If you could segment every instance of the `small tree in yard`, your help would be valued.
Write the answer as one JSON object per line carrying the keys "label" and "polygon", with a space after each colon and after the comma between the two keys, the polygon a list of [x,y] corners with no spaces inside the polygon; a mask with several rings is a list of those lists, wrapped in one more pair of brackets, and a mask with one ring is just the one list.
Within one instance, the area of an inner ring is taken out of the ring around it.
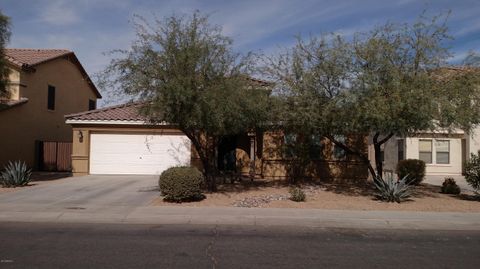
{"label": "small tree in yard", "polygon": [[9,40],[10,36],[10,19],[6,16],[0,11],[0,98],[6,97],[8,93],[6,89],[6,84],[7,86],[8,80],[9,70],[7,66],[7,61],[5,57],[4,49]]}
{"label": "small tree in yard", "polygon": [[[422,16],[414,25],[399,25],[389,23],[365,34],[358,34],[350,41],[338,36],[331,38],[312,38],[308,41],[300,40],[296,46],[289,52],[272,61],[275,65],[268,70],[283,83],[287,104],[293,104],[287,111],[290,124],[300,123],[310,130],[317,130],[348,153],[355,155],[365,162],[374,178],[382,177],[383,167],[381,156],[381,146],[395,136],[404,136],[414,134],[420,131],[451,131],[458,127],[468,132],[480,121],[480,93],[478,72],[471,71],[449,73],[444,71],[450,69],[442,67],[450,55],[445,43],[449,38],[445,21],[441,21],[441,16],[428,19]],[[376,169],[370,164],[368,156],[362,151],[338,139],[336,135],[348,135],[350,134],[371,134],[374,148]]]}
{"label": "small tree in yard", "polygon": [[266,120],[268,93],[249,80],[247,76],[251,71],[254,64],[252,54],[243,57],[232,51],[232,40],[222,35],[220,27],[210,25],[207,18],[196,11],[191,17],[172,16],[162,20],[157,19],[152,25],[140,16],[135,24],[137,39],[129,50],[116,51],[123,56],[113,60],[103,74],[102,86],[115,86],[123,92],[146,103],[141,112],[148,116],[152,122],[166,122],[174,124],[190,139],[201,160],[208,188],[212,191],[216,189],[214,174],[215,170],[215,147],[220,138],[225,135],[233,135],[253,129]]}

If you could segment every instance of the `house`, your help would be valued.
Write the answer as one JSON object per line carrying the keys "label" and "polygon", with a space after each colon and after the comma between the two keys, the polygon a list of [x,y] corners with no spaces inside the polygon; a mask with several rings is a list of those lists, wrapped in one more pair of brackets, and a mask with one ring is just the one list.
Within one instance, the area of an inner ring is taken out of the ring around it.
{"label": "house", "polygon": [[[90,174],[159,174],[169,167],[179,165],[193,165],[201,168],[200,162],[188,138],[173,125],[167,124],[150,125],[148,119],[138,113],[142,103],[129,103],[110,107],[68,115],[66,117],[66,123],[71,125],[73,130],[73,143],[72,164],[74,176]],[[280,130],[269,131],[247,132],[233,136],[224,137],[218,145],[217,150],[217,166],[219,170],[233,170],[243,175],[269,179],[286,178],[292,173],[292,156],[288,156],[284,150],[284,146],[295,141],[295,135],[286,134]],[[314,162],[304,166],[306,177],[325,179],[339,178],[352,179],[365,179],[368,174],[366,165],[355,157],[348,155],[344,151],[323,139],[318,138],[311,152]],[[348,143],[355,143],[367,153],[367,145],[365,137],[348,138]]]}
{"label": "house", "polygon": [[[476,128],[469,135],[460,129],[450,133],[444,132],[425,132],[406,137],[393,137],[388,142],[383,145],[383,154],[384,171],[387,173],[394,173],[398,161],[405,159],[418,159],[423,160],[426,164],[426,175],[462,175],[465,161],[469,159],[471,153],[477,153],[480,149],[480,128]],[[374,154],[373,147],[369,147],[370,160],[374,160]]]}
{"label": "house", "polygon": [[[42,167],[42,142],[54,143],[51,151],[45,149],[45,155],[49,155],[52,161],[56,161],[59,157],[69,154],[71,150],[71,126],[65,124],[64,115],[96,108],[97,99],[102,97],[73,52],[68,50],[58,49],[21,49],[11,48],[5,50],[8,67],[10,70],[8,90],[9,95],[0,100],[0,170],[8,161],[19,160],[25,161],[31,167],[38,169]],[[66,154],[61,155],[60,150]]]}

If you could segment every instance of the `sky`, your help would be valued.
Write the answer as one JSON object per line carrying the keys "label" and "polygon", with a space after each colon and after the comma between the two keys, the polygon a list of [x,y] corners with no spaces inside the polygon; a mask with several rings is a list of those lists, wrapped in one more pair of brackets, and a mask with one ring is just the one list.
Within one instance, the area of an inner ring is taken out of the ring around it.
{"label": "sky", "polygon": [[364,32],[387,22],[412,22],[426,9],[429,15],[451,12],[448,22],[450,33],[455,39],[448,43],[454,55],[451,62],[457,62],[465,57],[469,50],[480,52],[480,0],[312,0],[239,0],[233,1],[201,0],[0,0],[0,10],[12,20],[12,35],[9,47],[22,48],[62,48],[74,51],[82,64],[91,76],[100,71],[108,64],[111,56],[103,54],[115,49],[128,49],[135,37],[135,32],[131,22],[135,14],[148,18],[169,16],[173,14],[190,14],[196,10],[209,15],[210,22],[223,27],[223,33],[234,39],[234,49],[240,52],[252,51],[267,54],[273,54],[295,43],[295,36],[300,34],[306,36],[334,32],[349,36],[358,31]]}

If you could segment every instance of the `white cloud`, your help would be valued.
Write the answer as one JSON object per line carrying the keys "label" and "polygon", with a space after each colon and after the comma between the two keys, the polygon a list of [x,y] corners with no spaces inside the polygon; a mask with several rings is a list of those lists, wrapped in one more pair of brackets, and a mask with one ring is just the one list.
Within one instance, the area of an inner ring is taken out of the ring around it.
{"label": "white cloud", "polygon": [[40,10],[39,19],[44,22],[54,25],[67,25],[76,23],[80,21],[80,17],[78,13],[78,9],[75,8],[72,1],[55,0],[50,2],[46,5]]}

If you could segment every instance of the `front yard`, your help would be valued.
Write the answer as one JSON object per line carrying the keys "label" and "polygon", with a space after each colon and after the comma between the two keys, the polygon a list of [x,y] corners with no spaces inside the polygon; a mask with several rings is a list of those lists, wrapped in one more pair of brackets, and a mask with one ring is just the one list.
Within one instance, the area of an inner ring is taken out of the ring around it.
{"label": "front yard", "polygon": [[371,185],[363,185],[344,183],[334,184],[330,183],[316,184],[303,184],[302,188],[306,194],[306,202],[296,202],[289,200],[289,188],[284,181],[273,182],[269,181],[258,181],[252,182],[244,181],[233,184],[221,184],[217,193],[206,193],[206,198],[200,201],[187,203],[172,203],[163,201],[161,196],[156,199],[151,204],[157,206],[170,206],[175,205],[179,206],[206,207],[252,207],[275,208],[305,208],[328,209],[359,210],[391,210],[414,211],[459,212],[480,212],[480,198],[475,197],[473,193],[463,193],[459,195],[440,194],[440,187],[424,183],[414,188],[414,193],[410,200],[400,203],[389,203],[380,201],[375,198],[375,191]]}

